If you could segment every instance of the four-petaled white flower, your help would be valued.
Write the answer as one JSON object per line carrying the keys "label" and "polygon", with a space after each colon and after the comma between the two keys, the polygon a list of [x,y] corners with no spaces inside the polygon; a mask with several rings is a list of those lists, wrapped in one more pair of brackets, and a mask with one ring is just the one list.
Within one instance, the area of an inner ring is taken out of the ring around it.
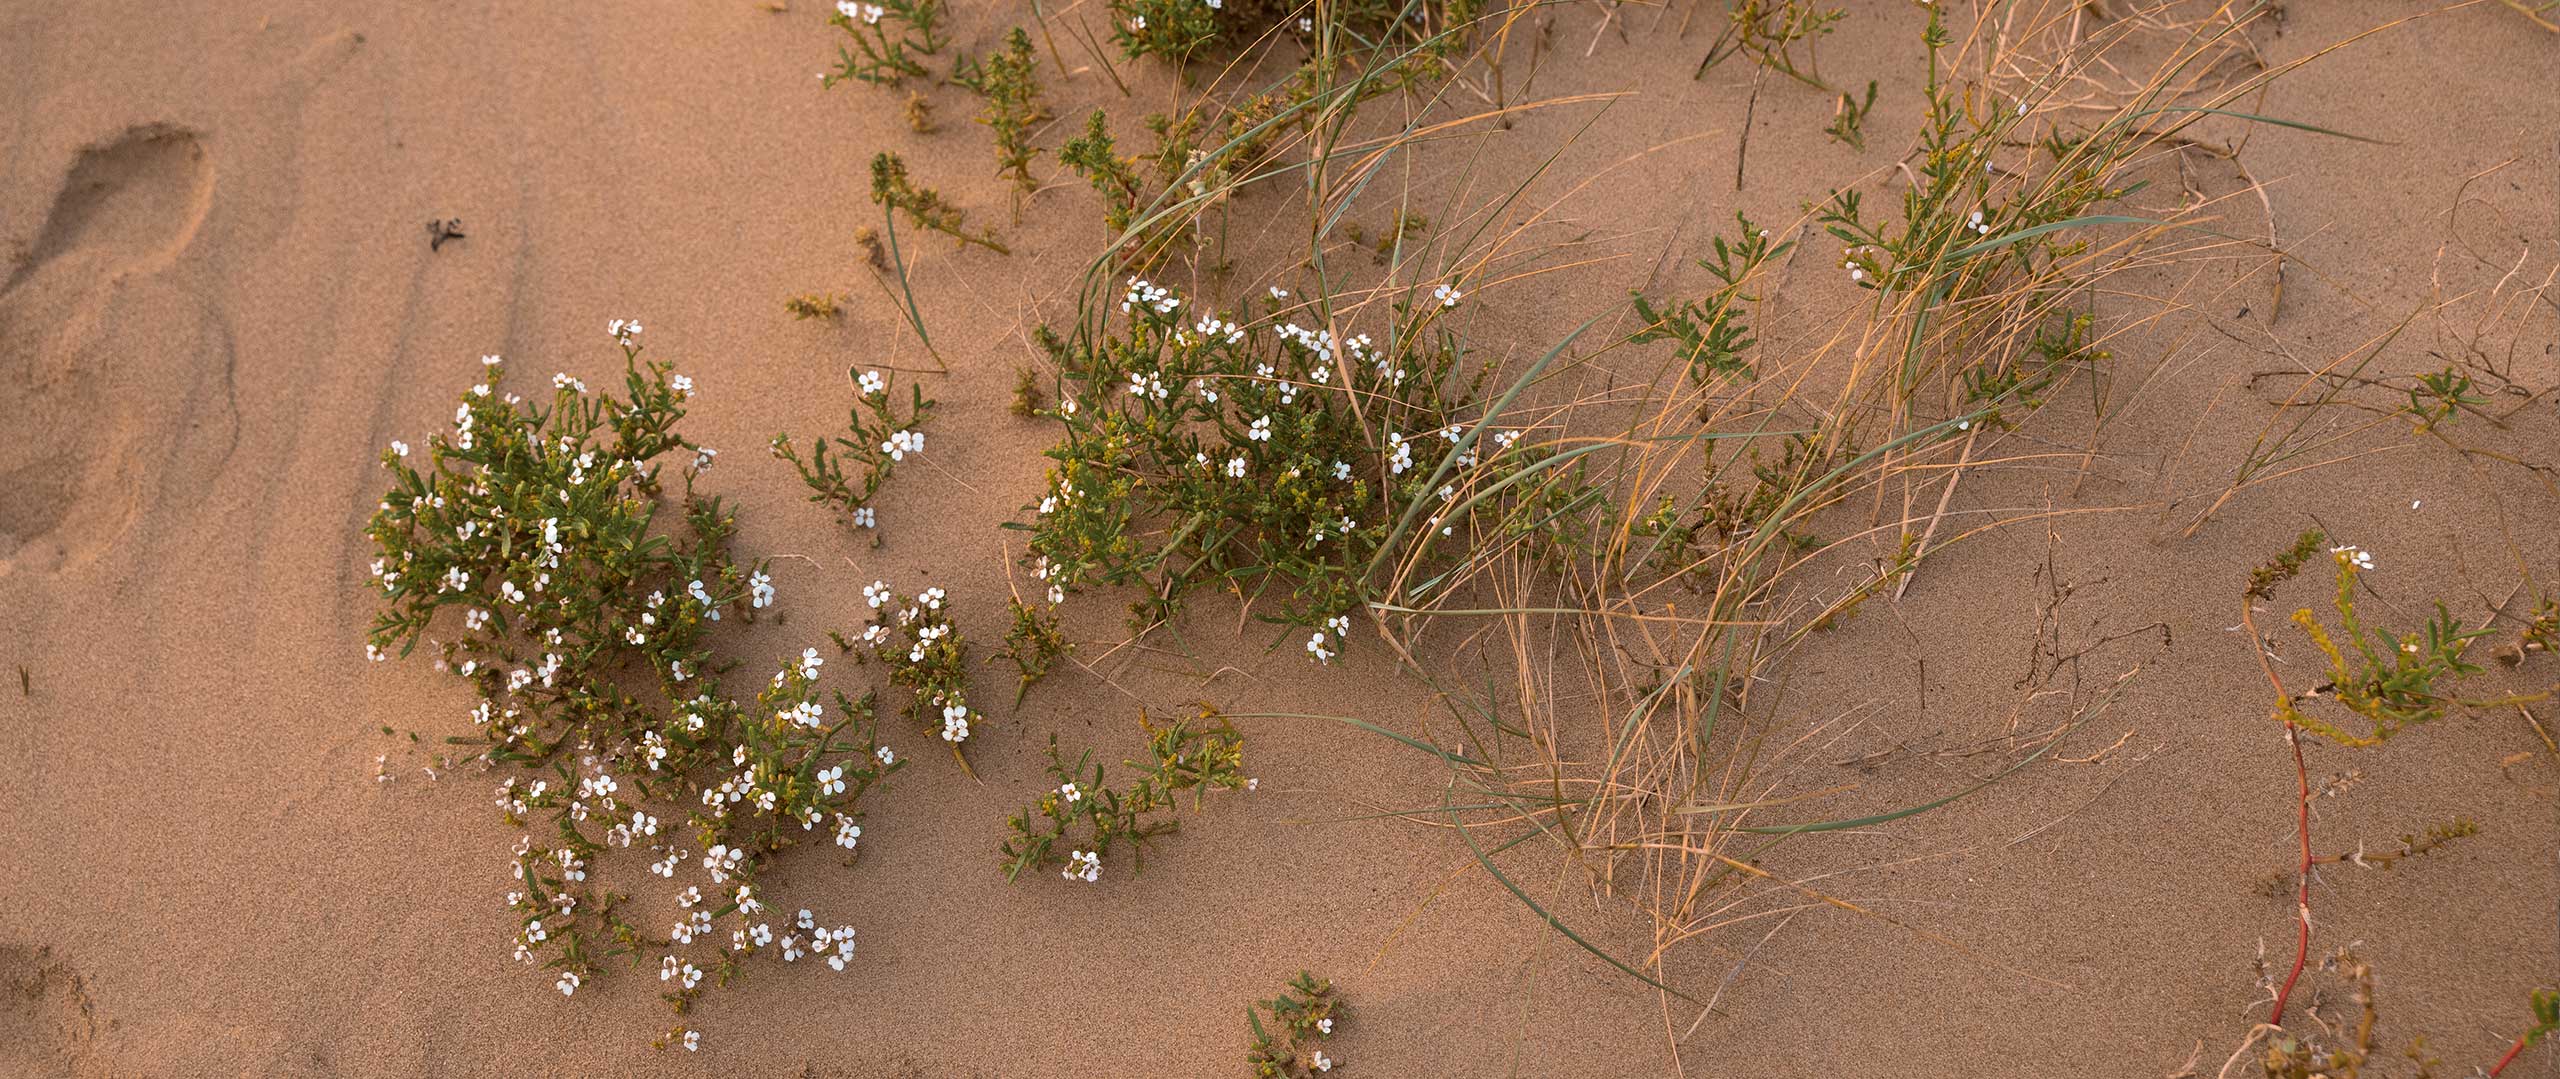
{"label": "four-petaled white flower", "polygon": [[920,453],[924,447],[925,435],[920,431],[902,430],[892,434],[881,446],[881,452],[888,454],[892,461],[902,461],[907,453]]}
{"label": "four-petaled white flower", "polygon": [[1066,867],[1062,872],[1063,878],[1071,880],[1080,880],[1088,883],[1097,882],[1100,868],[1099,854],[1094,852],[1078,850],[1072,852]]}

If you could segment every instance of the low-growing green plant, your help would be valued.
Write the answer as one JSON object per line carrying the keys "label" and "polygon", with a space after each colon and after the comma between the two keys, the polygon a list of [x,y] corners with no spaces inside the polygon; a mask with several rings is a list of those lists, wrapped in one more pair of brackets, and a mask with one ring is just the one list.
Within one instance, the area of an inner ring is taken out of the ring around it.
{"label": "low-growing green plant", "polygon": [[2512,1043],[2510,1048],[2488,1071],[2488,1075],[2495,1079],[2527,1049],[2560,1032],[2560,992],[2548,989],[2536,989],[2529,996],[2529,1012],[2533,1020],[2532,1025]]}
{"label": "low-growing green plant", "polygon": [[[2465,629],[2439,601],[2435,616],[2421,630],[2398,634],[2368,629],[2356,612],[2356,588],[2360,573],[2374,566],[2370,554],[2352,546],[2332,549],[2336,570],[2336,593],[2332,603],[2340,625],[2335,636],[2309,608],[2298,609],[2291,618],[2329,661],[2327,681],[2282,704],[2278,719],[2346,746],[2377,746],[2403,729],[2438,719],[2455,700],[2440,685],[2481,671],[2463,658],[2470,642],[2486,631]],[[2325,695],[2366,720],[2370,731],[2359,734],[2303,712],[2297,702]]]}
{"label": "low-growing green plant", "polygon": [[845,297],[840,294],[810,292],[788,298],[784,303],[785,310],[799,320],[832,319],[838,316]]}
{"label": "low-growing green plant", "polygon": [[847,371],[857,390],[854,404],[849,408],[846,435],[816,437],[804,457],[787,432],[776,435],[770,444],[773,455],[791,464],[810,491],[808,501],[829,505],[854,527],[873,532],[873,545],[880,543],[874,499],[908,455],[923,453],[925,436],[923,428],[936,402],[923,396],[920,385],[912,385],[908,410],[900,417],[887,377],[879,371]]}
{"label": "low-growing green plant", "polygon": [[[735,666],[712,647],[716,628],[752,620],[776,595],[762,562],[741,563],[728,552],[736,521],[717,500],[695,494],[693,480],[716,456],[676,432],[694,384],[662,362],[642,361],[635,320],[610,325],[625,360],[624,394],[591,394],[580,378],[556,374],[549,398],[528,400],[503,389],[504,363],[486,357],[484,380],[463,394],[451,431],[428,439],[421,468],[399,441],[381,459],[394,481],[365,529],[378,551],[372,573],[385,605],[368,634],[367,654],[380,661],[424,645],[478,694],[470,735],[448,741],[480,747],[481,760],[524,771],[499,785],[495,801],[507,822],[527,830],[513,850],[516,958],[557,971],[556,989],[572,995],[610,958],[656,956],[668,1003],[689,1011],[709,979],[725,983],[761,953],[821,959],[841,971],[853,956],[854,929],[822,926],[805,910],[777,938],[757,881],[778,854],[816,832],[849,853],[858,846],[863,795],[901,765],[876,738],[868,702],[834,693],[835,719],[820,703],[818,653],[807,649],[751,698],[731,694],[723,680]],[[671,882],[698,859],[708,884],[674,893],[679,921],[664,939],[634,921],[661,908],[606,886],[614,850],[648,849],[652,873]],[[666,456],[685,454],[681,491],[669,490]],[[696,1049],[700,1035],[680,1028],[659,1041]],[[678,526],[660,520],[672,501]]]}
{"label": "low-growing green plant", "polygon": [[1102,861],[1115,846],[1127,845],[1133,851],[1133,871],[1142,872],[1144,850],[1156,837],[1178,830],[1179,820],[1173,814],[1177,794],[1191,791],[1196,811],[1206,790],[1249,790],[1253,783],[1243,775],[1243,740],[1230,723],[1205,707],[1196,720],[1177,719],[1160,727],[1141,714],[1141,725],[1149,737],[1147,763],[1123,762],[1140,775],[1124,792],[1106,786],[1104,769],[1087,750],[1073,767],[1066,764],[1053,733],[1047,747],[1047,774],[1059,784],[1008,820],[1010,834],[1001,847],[1008,882],[1024,871],[1058,868],[1065,879],[1098,882]]}
{"label": "low-growing green plant", "polygon": [[2468,375],[2450,364],[2439,372],[2421,372],[2414,377],[2414,385],[2409,389],[2406,413],[2412,417],[2418,432],[2428,432],[2453,418],[2460,409],[2485,404],[2485,399],[2473,394],[2473,381]]}
{"label": "low-growing green plant", "polygon": [[[1732,50],[1752,58],[1757,64],[1821,91],[1836,90],[1819,76],[1814,54],[1820,39],[1832,33],[1846,16],[1845,9],[1820,7],[1804,0],[1734,0],[1729,11],[1728,32]],[[1806,56],[1800,63],[1794,51],[1802,44]]]}
{"label": "low-growing green plant", "polygon": [[[1073,651],[1073,645],[1063,634],[1054,606],[1033,606],[1015,598],[1008,601],[1012,624],[1005,637],[1006,648],[997,654],[1017,666],[1020,681],[1016,699],[1017,707],[1030,687],[1044,678],[1059,658]],[[1053,588],[1052,596],[1062,595]]]}
{"label": "low-growing green plant", "polygon": [[1874,80],[1869,80],[1862,100],[1848,92],[1840,92],[1832,124],[1823,130],[1832,138],[1862,152],[1865,148],[1863,122],[1874,106],[1879,84]]}
{"label": "low-growing green plant", "polygon": [[[1302,970],[1276,997],[1247,1006],[1249,1038],[1247,1059],[1258,1079],[1304,1079],[1331,1071],[1341,1062],[1325,1053],[1325,1044],[1348,1014],[1333,984]],[[1262,1018],[1267,1013],[1271,1020],[1268,1026]]]}
{"label": "low-growing green plant", "polygon": [[897,85],[910,76],[924,76],[927,72],[917,55],[936,55],[946,43],[941,28],[945,0],[882,0],[878,3],[838,0],[836,11],[827,21],[850,38],[850,46],[839,44],[836,70],[820,74],[822,84],[830,88],[847,78],[875,85]]}
{"label": "low-growing green plant", "polygon": [[1745,290],[1751,276],[1770,261],[1782,256],[1794,246],[1793,241],[1772,241],[1768,230],[1755,225],[1746,215],[1736,212],[1737,236],[1732,242],[1716,236],[1712,256],[1700,258],[1697,263],[1723,283],[1704,300],[1683,300],[1668,310],[1658,309],[1640,292],[1633,294],[1633,303],[1645,326],[1629,339],[1633,344],[1663,340],[1678,341],[1683,364],[1693,382],[1704,385],[1725,374],[1748,376],[1753,368],[1745,355],[1754,343],[1741,305],[1758,302],[1759,297]]}
{"label": "low-growing green plant", "polygon": [[875,581],[862,589],[873,619],[855,641],[837,640],[837,644],[865,662],[876,661],[888,668],[890,684],[906,692],[903,714],[927,733],[934,733],[951,746],[954,757],[967,767],[963,748],[970,738],[973,714],[968,707],[968,651],[966,641],[953,623],[946,590],[933,586],[910,598],[895,591],[884,581]]}
{"label": "low-growing green plant", "polygon": [[1029,165],[1038,152],[1030,142],[1030,131],[1050,116],[1045,106],[1040,103],[1036,56],[1029,36],[1021,27],[1012,28],[1001,50],[975,62],[963,56],[955,67],[953,81],[978,93],[985,102],[976,121],[989,127],[995,139],[999,174],[1011,176],[1021,190],[1028,192],[1038,185],[1029,172]]}
{"label": "low-growing green plant", "polygon": [[1009,249],[999,241],[992,230],[971,230],[965,224],[965,212],[947,202],[935,189],[914,184],[902,159],[894,153],[884,151],[875,155],[871,165],[873,201],[885,208],[904,212],[917,226],[944,233],[963,245],[978,245],[999,254],[1010,255]]}
{"label": "low-growing green plant", "polygon": [[1173,616],[1188,591],[1211,582],[1253,595],[1285,589],[1268,621],[1311,632],[1305,650],[1325,662],[1340,650],[1353,613],[1376,592],[1379,569],[1406,546],[1468,529],[1534,531],[1569,540],[1579,524],[1571,515],[1531,505],[1572,473],[1552,470],[1554,451],[1522,442],[1525,429],[1498,427],[1499,412],[1473,393],[1488,372],[1462,373],[1456,338],[1434,324],[1462,295],[1444,283],[1427,303],[1399,305],[1392,352],[1362,333],[1338,341],[1331,330],[1255,318],[1248,306],[1242,322],[1184,309],[1184,300],[1161,286],[1133,278],[1122,299],[1122,328],[1098,337],[1037,334],[1063,379],[1063,396],[1049,412],[1066,436],[1047,453],[1055,462],[1027,529],[1050,583],[1070,594],[1096,583],[1145,589],[1131,609],[1133,626],[1144,630]]}

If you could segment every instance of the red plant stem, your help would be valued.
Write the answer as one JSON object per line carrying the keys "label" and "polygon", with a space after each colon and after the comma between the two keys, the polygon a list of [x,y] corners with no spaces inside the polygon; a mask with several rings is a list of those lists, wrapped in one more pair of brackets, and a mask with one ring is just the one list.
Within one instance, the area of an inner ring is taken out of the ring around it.
{"label": "red plant stem", "polygon": [[2298,930],[2297,953],[2290,972],[2275,997],[2269,1024],[2280,1027],[2289,997],[2306,963],[2311,934],[2309,890],[2312,861],[2309,814],[2310,794],[2307,778],[2307,769],[2296,726],[2288,721],[2286,731],[2297,769],[2298,797],[2298,835],[2301,859],[2297,877],[2298,888],[2297,899]]}
{"label": "red plant stem", "polygon": [[2527,1043],[2525,1037],[2519,1037],[2511,1046],[2509,1050],[2489,1069],[2487,1074],[2494,1079],[2511,1063],[2517,1058],[2525,1047]]}

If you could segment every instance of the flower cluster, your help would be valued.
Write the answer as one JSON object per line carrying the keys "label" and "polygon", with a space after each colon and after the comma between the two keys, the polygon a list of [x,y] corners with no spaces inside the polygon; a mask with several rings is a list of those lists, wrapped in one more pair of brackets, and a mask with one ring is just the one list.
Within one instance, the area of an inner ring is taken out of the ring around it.
{"label": "flower cluster", "polygon": [[1055,599],[1090,585],[1141,586],[1145,594],[1132,608],[1132,624],[1144,629],[1172,616],[1189,589],[1206,581],[1251,590],[1277,585],[1283,609],[1270,620],[1339,638],[1352,611],[1371,596],[1370,577],[1393,541],[1454,534],[1466,521],[1492,528],[1573,528],[1575,517],[1536,509],[1523,500],[1550,492],[1562,469],[1499,499],[1469,497],[1537,467],[1549,454],[1490,424],[1460,369],[1457,340],[1439,324],[1439,302],[1408,305],[1387,349],[1364,333],[1339,340],[1331,329],[1192,310],[1171,289],[1133,279],[1122,296],[1123,329],[1102,338],[1038,335],[1062,377],[1063,393],[1051,415],[1065,429],[1045,491],[1033,507],[1031,552]]}
{"label": "flower cluster", "polygon": [[810,490],[809,501],[833,506],[852,526],[872,532],[875,547],[879,542],[877,509],[871,503],[908,455],[923,451],[924,435],[922,429],[936,402],[923,396],[921,386],[910,386],[910,404],[901,417],[886,377],[876,370],[847,373],[856,381],[857,396],[848,414],[848,435],[817,438],[805,456],[797,449],[788,433],[777,434],[770,445],[773,455],[791,464]]}
{"label": "flower cluster", "polygon": [[[1325,1053],[1325,1044],[1346,1016],[1344,1007],[1331,983],[1302,970],[1277,997],[1248,1006],[1249,1037],[1248,1058],[1257,1079],[1301,1079],[1332,1071],[1339,1061]],[[1262,1019],[1266,1013],[1272,1021],[1267,1027]]]}
{"label": "flower cluster", "polygon": [[[1177,830],[1179,821],[1171,815],[1177,794],[1192,791],[1196,807],[1202,791],[1249,789],[1252,783],[1243,776],[1242,738],[1226,720],[1204,727],[1184,719],[1159,727],[1141,715],[1141,725],[1149,736],[1148,763],[1123,762],[1141,774],[1125,792],[1105,785],[1103,769],[1087,751],[1072,768],[1064,762],[1053,733],[1047,747],[1049,776],[1057,785],[1007,821],[1011,834],[1001,847],[1009,882],[1026,870],[1056,867],[1067,881],[1098,882],[1104,857],[1118,844],[1134,849],[1137,869],[1143,869],[1143,848],[1157,836]],[[1197,721],[1210,721],[1216,714],[1204,709]],[[1064,844],[1069,852],[1061,864],[1056,851]]]}
{"label": "flower cluster", "polygon": [[[512,856],[515,955],[547,969],[558,992],[573,996],[596,976],[602,959],[657,952],[670,1004],[686,1011],[706,980],[724,983],[767,946],[786,961],[814,955],[840,970],[852,953],[850,927],[819,929],[807,913],[776,936],[756,882],[778,852],[807,839],[825,839],[849,853],[860,836],[860,798],[899,765],[874,736],[870,700],[834,695],[834,719],[819,702],[820,659],[813,648],[793,657],[751,698],[723,686],[734,665],[717,654],[710,635],[729,615],[748,622],[776,598],[764,564],[740,564],[727,551],[736,523],[716,500],[695,494],[692,479],[709,452],[674,431],[694,386],[663,363],[642,362],[638,323],[619,319],[609,328],[625,359],[624,394],[593,394],[577,377],[558,376],[546,401],[500,391],[506,366],[494,356],[484,361],[484,380],[464,393],[451,430],[383,454],[393,482],[365,530],[378,551],[371,572],[384,603],[366,642],[376,660],[425,646],[479,696],[468,716],[484,762],[526,770],[499,783],[493,800],[507,822],[525,830]],[[619,851],[645,851],[650,872],[676,886],[670,931],[642,929],[648,905],[607,887],[605,864]],[[667,455],[692,455],[679,492],[665,488]]]}
{"label": "flower cluster", "polygon": [[862,589],[872,620],[855,640],[838,639],[839,646],[866,661],[876,660],[888,667],[890,684],[905,692],[904,716],[951,745],[956,756],[970,737],[973,714],[968,703],[969,648],[954,624],[947,592],[934,586],[912,597],[899,594],[884,581],[875,581]]}

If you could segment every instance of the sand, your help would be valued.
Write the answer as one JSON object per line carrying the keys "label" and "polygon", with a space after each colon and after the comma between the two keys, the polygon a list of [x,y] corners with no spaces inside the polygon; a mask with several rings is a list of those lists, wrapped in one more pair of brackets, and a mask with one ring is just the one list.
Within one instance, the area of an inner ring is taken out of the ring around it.
{"label": "sand", "polygon": [[[1001,819],[1038,785],[1040,735],[1134,752],[1137,707],[1345,713],[1416,730],[1430,701],[1376,650],[1319,673],[1205,599],[1179,645],[1061,674],[986,724],[977,784],[930,760],[874,804],[861,866],[786,870],[783,882],[857,921],[863,957],[853,973],[768,968],[705,1005],[702,1055],[651,1051],[665,1018],[646,971],[615,972],[569,1000],[507,956],[507,843],[476,769],[430,777],[400,731],[465,732],[466,693],[422,663],[366,664],[365,518],[381,493],[380,446],[430,430],[486,352],[595,377],[612,370],[605,321],[628,316],[700,382],[694,437],[732,452],[711,484],[743,507],[740,549],[777,555],[786,622],[758,627],[744,652],[780,651],[857,620],[859,584],[876,576],[948,586],[973,637],[998,638],[1016,519],[1038,488],[1048,429],[1005,413],[1030,328],[1060,314],[1097,229],[1082,191],[1046,190],[1017,227],[954,93],[933,136],[905,132],[890,94],[816,84],[831,43],[815,4],[411,5],[282,1],[155,10],[68,4],[0,14],[0,579],[0,1074],[37,1076],[404,1075],[1241,1076],[1244,1006],[1303,967],[1332,975],[1357,1011],[1337,1049],[1353,1076],[2169,1075],[2193,1059],[2210,1075],[2266,1012],[2253,962],[2290,958],[2292,903],[2257,888],[2292,857],[2292,768],[2234,616],[2238,577],[2314,520],[2378,553],[2386,595],[2480,607],[2560,573],[2560,500],[2546,482],[2385,428],[2351,448],[2378,452],[2248,492],[2190,539],[2178,532],[2229,471],[2273,406],[2244,376],[2354,349],[2442,289],[2548,278],[2560,225],[2560,38],[2483,4],[2389,31],[2287,76],[2253,109],[2387,140],[2378,145],[2262,128],[2245,150],[2294,260],[2272,325],[2263,272],[2206,301],[2250,336],[2163,333],[2125,346],[2131,404],[2085,488],[2064,469],[1990,471],[1958,496],[1973,507],[2145,507],[2009,529],[1956,549],[1816,651],[1781,708],[1793,722],[1857,713],[1812,759],[1807,786],[1859,785],[1838,807],[1906,805],[1990,770],[1955,750],[2056,721],[2067,700],[2019,698],[2041,632],[2064,654],[2133,630],[2072,666],[2084,693],[2140,661],[2124,700],[2043,763],[1947,809],[1772,863],[1907,925],[1817,910],[1677,952],[1663,973],[1719,1004],[1704,1020],[1573,948],[1485,876],[1446,830],[1359,813],[1436,805],[1444,772],[1427,760],[1325,723],[1250,723],[1255,794],[1223,799],[1130,876],[1091,892],[995,872]],[[2560,976],[2560,764],[2511,707],[2455,718],[2371,756],[2314,747],[2314,780],[2354,773],[2353,791],[2319,801],[2322,845],[2342,849],[2464,814],[2483,834],[2418,864],[2321,877],[2318,951],[2351,941],[2381,972],[2386,1047],[2422,1033],[2451,1073],[2491,1060],[2523,1026],[2526,991]],[[1632,92],[1592,126],[1593,106],[1539,112],[1491,141],[1498,154],[1569,148],[1567,176],[1695,135],[1579,192],[1547,188],[1572,226],[1628,234],[1635,257],[1476,296],[1493,347],[1533,350],[1650,277],[1695,287],[1684,258],[1737,207],[1776,216],[1883,161],[1822,139],[1829,104],[1803,92],[1761,95],[1742,192],[1731,176],[1752,79],[1739,64],[1690,80],[1716,20],[1583,5],[1547,9],[1553,45],[1532,93]],[[865,161],[887,146],[1018,241],[1013,259],[917,244],[916,295],[951,367],[930,454],[893,484],[877,551],[831,524],[760,444],[841,421],[847,364],[930,365],[858,264]],[[1503,863],[1549,907],[1610,948],[1642,947],[1643,925],[1548,852],[1527,845]],[[1832,70],[1875,70],[1908,110],[1913,12],[1878,2],[1824,49]],[[2419,4],[2295,4],[2259,41],[2280,63],[2420,8]],[[2522,386],[2560,384],[2560,313],[2544,295],[2495,328]],[[2551,465],[2560,425],[2548,398],[2475,443]],[[2431,370],[2458,341],[2434,320],[2393,347],[2389,370]],[[814,288],[852,295],[840,322],[794,322],[779,301]],[[1108,599],[1070,627],[1098,653],[1122,638]],[[1021,10],[968,10],[961,41],[982,48]],[[2198,158],[2195,182],[2223,196],[2246,190],[2229,164]],[[1059,84],[1067,101],[1117,99],[1091,71]],[[422,223],[449,217],[468,235],[432,251]],[[2233,231],[2263,229],[2253,196],[2237,197]],[[2507,1074],[2560,1074],[2545,1048]],[[2547,655],[2513,677],[2552,683]],[[2350,1014],[2330,982],[2319,1013]]]}

